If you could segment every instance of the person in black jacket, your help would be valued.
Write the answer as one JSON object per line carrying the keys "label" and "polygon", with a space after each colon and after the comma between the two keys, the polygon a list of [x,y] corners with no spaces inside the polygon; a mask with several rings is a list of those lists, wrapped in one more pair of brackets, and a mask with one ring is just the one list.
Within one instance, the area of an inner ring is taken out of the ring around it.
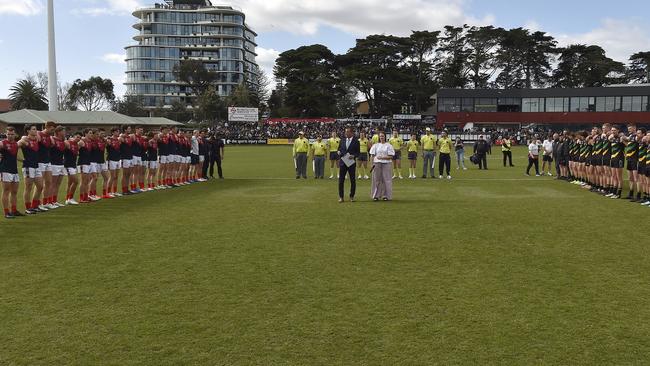
{"label": "person in black jacket", "polygon": [[570,137],[570,133],[568,131],[564,131],[564,132],[560,139],[559,156],[559,162],[561,175],[560,179],[568,179],[569,174],[568,165],[570,156],[569,155],[569,149],[571,141]]}
{"label": "person in black jacket", "polygon": [[210,165],[209,172],[210,178],[214,179],[214,164],[217,164],[219,179],[223,179],[222,162],[224,155],[224,143],[222,139],[215,135],[212,135],[210,139],[210,146],[209,150],[210,154]]}
{"label": "person in black jacket", "polygon": [[487,162],[487,158],[486,156],[490,148],[489,144],[485,139],[483,135],[481,135],[478,140],[474,145],[474,152],[478,159],[479,170],[483,169],[488,170]]}
{"label": "person in black jacket", "polygon": [[559,161],[560,157],[561,143],[560,139],[560,135],[557,133],[555,133],[552,138],[552,157],[555,164],[556,174],[556,179],[560,179],[561,175],[561,170]]}

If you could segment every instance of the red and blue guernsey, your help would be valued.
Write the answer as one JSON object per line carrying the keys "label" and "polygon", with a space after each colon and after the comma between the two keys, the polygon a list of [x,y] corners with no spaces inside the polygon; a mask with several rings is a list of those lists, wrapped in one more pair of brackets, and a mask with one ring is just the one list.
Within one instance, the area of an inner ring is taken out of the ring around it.
{"label": "red and blue guernsey", "polygon": [[[27,145],[21,148],[23,155],[24,159],[23,164],[23,168],[32,168],[37,169],[39,165],[39,156],[40,146],[39,141],[30,139],[28,139]],[[49,153],[48,155],[48,161],[49,159]]]}
{"label": "red and blue guernsey", "polygon": [[64,153],[66,149],[65,140],[54,137],[54,143],[50,149],[50,156],[51,164],[55,166],[64,166]]}
{"label": "red and blue guernsey", "polygon": [[73,139],[68,140],[69,144],[69,149],[67,146],[64,155],[64,166],[67,168],[77,168],[77,158],[79,154],[79,147],[78,142]]}
{"label": "red and blue guernsey", "polygon": [[17,142],[6,139],[2,141],[2,148],[0,148],[0,154],[2,157],[0,160],[0,173],[18,174],[17,161],[18,146]]}
{"label": "red and blue guernsey", "polygon": [[52,145],[51,136],[47,133],[43,131],[38,131],[38,135],[40,138],[39,144],[40,148],[38,151],[38,163],[46,164],[51,163],[50,152]]}

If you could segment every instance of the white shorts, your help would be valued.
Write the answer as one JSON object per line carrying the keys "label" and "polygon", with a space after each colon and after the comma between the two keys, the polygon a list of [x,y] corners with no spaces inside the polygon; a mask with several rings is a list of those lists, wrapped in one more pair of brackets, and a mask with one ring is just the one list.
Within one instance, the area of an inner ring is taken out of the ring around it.
{"label": "white shorts", "polygon": [[66,168],[68,177],[69,176],[73,176],[78,174],[78,168],[75,168],[69,167],[67,168]]}
{"label": "white shorts", "polygon": [[191,162],[191,157],[184,157],[184,163],[186,164],[190,164]]}
{"label": "white shorts", "polygon": [[175,163],[180,163],[181,161],[181,157],[178,155],[170,155],[169,157],[170,161],[168,162]]}
{"label": "white shorts", "polygon": [[203,155],[199,155],[199,160],[201,163],[205,161],[205,156]]}
{"label": "white shorts", "polygon": [[151,169],[158,169],[159,165],[157,161],[148,161],[148,168]]}
{"label": "white shorts", "polygon": [[65,176],[66,174],[66,169],[61,165],[51,165],[51,168],[52,176]]}
{"label": "white shorts", "polygon": [[80,172],[84,174],[89,174],[96,173],[96,164],[94,167],[91,162],[91,164],[89,165],[81,165],[80,168]]}
{"label": "white shorts", "polygon": [[121,161],[109,161],[108,163],[108,167],[110,171],[119,170],[122,166]]}
{"label": "white shorts", "polygon": [[97,163],[97,171],[98,173],[105,172],[109,170],[108,167],[108,163],[106,162],[102,163]]}
{"label": "white shorts", "polygon": [[39,163],[38,165],[38,169],[43,173],[47,171],[51,172],[51,164],[49,163]]}
{"label": "white shorts", "polygon": [[169,156],[165,155],[160,155],[159,158],[159,163],[162,164],[167,164],[169,160]]}
{"label": "white shorts", "polygon": [[41,178],[43,176],[43,172],[38,168],[22,168],[23,177],[33,179],[37,178]]}
{"label": "white shorts", "polygon": [[122,168],[127,169],[131,168],[133,166],[133,162],[132,159],[123,159],[121,162]]}
{"label": "white shorts", "polygon": [[97,173],[99,171],[98,167],[98,163],[94,162],[91,162],[90,165],[91,169],[91,173]]}
{"label": "white shorts", "polygon": [[134,156],[132,160],[132,165],[135,166],[143,166],[142,161],[142,157],[138,156]]}
{"label": "white shorts", "polygon": [[0,181],[4,182],[5,183],[19,183],[20,181],[20,177],[18,174],[6,173],[4,172],[0,174]]}

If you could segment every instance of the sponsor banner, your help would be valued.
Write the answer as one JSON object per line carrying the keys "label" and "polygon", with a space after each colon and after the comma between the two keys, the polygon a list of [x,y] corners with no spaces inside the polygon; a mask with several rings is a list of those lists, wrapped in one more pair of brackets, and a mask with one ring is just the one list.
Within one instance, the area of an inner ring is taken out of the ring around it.
{"label": "sponsor banner", "polygon": [[231,107],[228,107],[228,120],[236,122],[255,122],[259,121],[259,112],[258,108]]}
{"label": "sponsor banner", "polygon": [[419,115],[400,114],[396,114],[394,115],[393,116],[393,120],[421,120],[423,116]]}
{"label": "sponsor banner", "polygon": [[263,145],[267,144],[267,140],[265,139],[227,139],[225,144],[232,145]]}
{"label": "sponsor banner", "polygon": [[265,121],[266,124],[312,124],[321,123],[330,124],[336,122],[336,119],[332,118],[270,118]]}
{"label": "sponsor banner", "polygon": [[344,123],[349,123],[374,124],[385,124],[387,123],[387,119],[362,119],[350,118],[346,118],[344,119],[337,119],[337,122]]}
{"label": "sponsor banner", "polygon": [[287,145],[291,144],[289,141],[289,139],[268,139],[267,142],[268,145]]}

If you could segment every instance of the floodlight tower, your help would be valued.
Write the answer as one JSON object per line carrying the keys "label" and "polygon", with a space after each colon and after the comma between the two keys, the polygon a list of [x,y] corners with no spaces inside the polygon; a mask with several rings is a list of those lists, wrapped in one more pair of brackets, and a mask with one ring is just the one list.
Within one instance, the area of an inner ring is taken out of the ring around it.
{"label": "floodlight tower", "polygon": [[47,18],[48,28],[48,87],[49,111],[57,111],[58,109],[57,81],[56,62],[55,40],[54,19],[54,13],[53,0],[48,0]]}

